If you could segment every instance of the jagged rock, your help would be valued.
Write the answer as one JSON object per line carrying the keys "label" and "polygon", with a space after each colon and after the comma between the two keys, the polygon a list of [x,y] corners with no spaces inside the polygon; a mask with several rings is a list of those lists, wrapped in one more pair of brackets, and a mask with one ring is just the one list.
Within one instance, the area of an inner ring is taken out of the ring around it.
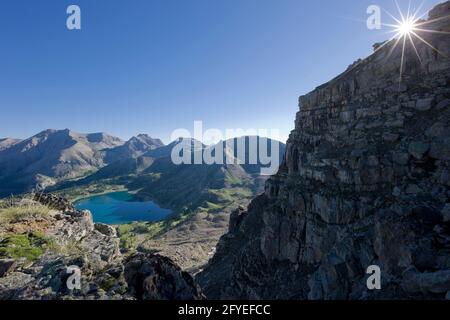
{"label": "jagged rock", "polygon": [[450,204],[446,204],[442,211],[443,219],[444,222],[450,222]]}
{"label": "jagged rock", "polygon": [[73,212],[69,215],[65,215],[64,219],[57,221],[49,231],[49,234],[59,239],[59,243],[65,245],[69,244],[73,242],[79,242],[89,234],[94,231],[94,225],[91,213],[86,210],[78,212]]}
{"label": "jagged rock", "polygon": [[[450,105],[446,102],[450,97],[450,61],[437,54],[431,55],[429,47],[423,43],[416,43],[418,53],[422,58],[422,65],[413,50],[405,50],[404,63],[408,66],[399,91],[398,76],[402,54],[401,48],[393,49],[394,40],[368,58],[353,66],[341,75],[299,99],[299,111],[286,148],[285,160],[278,173],[267,181],[264,194],[255,199],[246,210],[235,212],[229,233],[220,240],[215,255],[197,278],[208,298],[255,299],[405,299],[409,298],[444,299],[449,290],[450,250],[447,206],[450,201]],[[432,10],[430,16],[438,19],[427,23],[427,29],[450,30],[450,0]],[[373,264],[379,266],[382,272],[382,291],[370,291],[366,286],[366,269]],[[425,40],[436,47],[446,56],[450,55],[450,43],[443,33],[422,34]]]}
{"label": "jagged rock", "polygon": [[430,109],[431,109],[434,98],[425,98],[427,99],[423,99],[417,100],[414,108],[417,110],[422,111],[426,111]]}
{"label": "jagged rock", "polygon": [[393,161],[398,164],[400,165],[404,165],[408,164],[410,156],[409,155],[409,154],[401,152],[396,152],[394,153],[393,154]]}
{"label": "jagged rock", "polygon": [[429,18],[431,19],[435,19],[441,17],[445,17],[450,9],[450,4],[449,2],[446,2],[439,4],[430,10],[429,14]]}
{"label": "jagged rock", "polygon": [[32,275],[19,272],[13,272],[5,277],[0,278],[0,300],[7,300],[18,299],[17,294],[20,288],[25,287],[31,283],[34,279]]}
{"label": "jagged rock", "polygon": [[231,231],[236,229],[239,225],[246,213],[246,209],[243,207],[240,207],[232,213],[230,216],[229,230]]}
{"label": "jagged rock", "polygon": [[403,280],[401,285],[404,290],[409,293],[425,293],[446,294],[450,289],[450,270],[445,270],[427,273],[420,273],[413,270],[407,270],[404,275]]}
{"label": "jagged rock", "polygon": [[408,150],[411,155],[415,158],[419,160],[423,159],[423,158],[427,152],[428,152],[430,147],[429,144],[421,142],[414,142],[409,145],[409,149]]}
{"label": "jagged rock", "polygon": [[433,158],[445,161],[450,161],[450,137],[447,137],[436,141],[431,144],[430,156]]}
{"label": "jagged rock", "polygon": [[131,292],[137,299],[144,300],[201,300],[203,297],[200,289],[195,283],[193,279],[188,273],[183,271],[168,258],[157,255],[140,253],[133,256],[128,259],[125,264],[125,277]]}
{"label": "jagged rock", "polygon": [[408,186],[406,190],[405,189],[406,194],[411,195],[416,195],[422,192],[422,190],[415,184],[412,184],[408,185]]}
{"label": "jagged rock", "polygon": [[393,142],[397,141],[400,136],[400,135],[396,134],[398,133],[385,132],[384,134],[383,132],[383,140],[387,141],[388,142]]}
{"label": "jagged rock", "polygon": [[2,277],[6,275],[10,272],[14,270],[14,268],[16,265],[16,260],[12,259],[0,259],[0,277]]}
{"label": "jagged rock", "polygon": [[436,109],[439,110],[447,108],[450,106],[450,99],[446,99],[440,102],[436,105]]}
{"label": "jagged rock", "polygon": [[75,210],[72,204],[67,200],[65,198],[59,197],[53,194],[43,193],[38,193],[34,194],[34,200],[50,207],[51,208],[64,212],[75,211]]}
{"label": "jagged rock", "polygon": [[80,241],[80,246],[83,248],[89,248],[86,252],[90,257],[90,261],[96,261],[100,265],[110,264],[120,257],[120,248],[119,244],[120,240],[115,236],[107,236],[96,231],[90,233]]}
{"label": "jagged rock", "polygon": [[94,229],[98,231],[102,234],[108,236],[116,237],[117,235],[116,229],[108,225],[100,223],[97,223],[93,226],[96,228]]}

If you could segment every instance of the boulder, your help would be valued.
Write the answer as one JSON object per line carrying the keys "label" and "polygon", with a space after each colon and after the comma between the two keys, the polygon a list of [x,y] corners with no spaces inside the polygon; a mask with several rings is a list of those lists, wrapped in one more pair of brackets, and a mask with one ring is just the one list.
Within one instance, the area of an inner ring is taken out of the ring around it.
{"label": "boulder", "polygon": [[188,273],[183,271],[168,258],[153,254],[147,254],[139,253],[128,258],[125,264],[125,277],[131,294],[139,300],[200,300],[204,299],[199,286],[195,284],[194,280]]}
{"label": "boulder", "polygon": [[9,272],[13,271],[16,265],[16,260],[12,259],[0,259],[0,277],[6,276]]}
{"label": "boulder", "polygon": [[422,111],[427,111],[431,109],[434,101],[434,98],[424,98],[426,99],[421,99],[417,100],[417,101],[414,108],[417,110]]}
{"label": "boulder", "polygon": [[435,272],[421,273],[414,270],[407,270],[404,275],[401,286],[406,292],[411,293],[423,293],[446,294],[450,289],[450,270],[444,270]]}
{"label": "boulder", "polygon": [[450,204],[446,204],[442,210],[441,212],[443,217],[443,221],[447,223],[448,222],[450,222]]}
{"label": "boulder", "polygon": [[101,234],[112,237],[116,237],[117,235],[116,229],[108,225],[101,223],[97,223],[94,225],[95,229],[95,230],[99,231]]}
{"label": "boulder", "polygon": [[420,142],[413,142],[411,143],[410,144],[408,150],[411,155],[418,160],[424,159],[423,158],[429,150],[430,149],[430,145],[428,143]]}

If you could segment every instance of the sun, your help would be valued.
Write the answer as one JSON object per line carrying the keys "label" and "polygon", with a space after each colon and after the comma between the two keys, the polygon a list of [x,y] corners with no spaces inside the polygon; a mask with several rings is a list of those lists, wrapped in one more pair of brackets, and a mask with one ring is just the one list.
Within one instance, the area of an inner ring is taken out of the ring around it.
{"label": "sun", "polygon": [[405,53],[407,46],[412,47],[420,63],[422,63],[418,48],[416,47],[416,43],[423,43],[444,57],[449,58],[444,55],[424,38],[421,34],[428,33],[450,34],[449,32],[440,31],[427,28],[426,26],[439,19],[435,19],[423,20],[426,14],[430,10],[426,10],[422,15],[420,12],[426,0],[415,10],[412,10],[411,5],[411,0],[410,0],[407,12],[402,11],[397,1],[398,0],[394,0],[398,10],[399,17],[397,17],[385,10],[384,11],[392,18],[394,22],[390,24],[381,23],[382,25],[390,29],[387,33],[393,33],[392,37],[382,45],[377,48],[376,51],[380,50],[385,46],[393,44],[387,56],[388,59],[395,49],[400,45],[401,49],[400,74],[399,83],[401,83],[404,69],[405,59]]}
{"label": "sun", "polygon": [[400,22],[402,23],[400,23],[397,27],[396,30],[400,36],[407,36],[413,33],[416,29],[417,25],[417,21],[413,21],[415,20],[411,17],[409,17]]}

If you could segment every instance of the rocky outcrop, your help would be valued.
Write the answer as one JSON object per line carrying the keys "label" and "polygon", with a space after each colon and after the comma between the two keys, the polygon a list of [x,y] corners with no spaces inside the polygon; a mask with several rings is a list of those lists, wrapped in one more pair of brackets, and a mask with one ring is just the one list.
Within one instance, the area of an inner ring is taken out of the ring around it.
{"label": "rocky outcrop", "polygon": [[[104,228],[93,223],[92,216],[89,211],[76,211],[68,201],[53,195],[45,194],[36,194],[34,199],[54,210],[47,216],[39,218],[40,224],[46,228],[38,231],[44,234],[44,239],[53,245],[34,261],[28,261],[24,259],[2,259],[0,265],[6,266],[6,272],[0,275],[0,299],[122,299],[126,291],[126,284],[122,272],[116,272],[117,268],[123,270],[122,259],[119,248],[119,240],[115,234],[105,232]],[[35,217],[29,217],[16,222],[14,228],[10,229],[16,236],[32,230],[37,224]],[[73,272],[68,269],[75,267],[80,271],[80,288],[72,290],[67,287],[67,281]],[[30,229],[20,229],[17,225],[25,226]]]}
{"label": "rocky outcrop", "polygon": [[[198,299],[202,297],[199,289],[190,275],[184,272],[167,258],[155,255],[133,255],[125,260],[119,249],[119,239],[114,228],[103,224],[94,224],[89,211],[78,211],[65,199],[50,194],[36,194],[34,200],[54,209],[47,216],[35,217],[24,217],[10,225],[0,227],[0,248],[3,241],[11,237],[25,236],[15,246],[20,245],[28,237],[38,237],[35,232],[42,234],[36,241],[36,247],[22,248],[24,258],[5,257],[5,251],[0,249],[0,300],[94,299]],[[42,248],[46,249],[34,260],[30,260],[25,257]],[[79,276],[79,287],[75,281],[71,276]],[[33,200],[27,200],[27,206],[33,206]],[[45,246],[38,247],[39,242],[45,242]]]}
{"label": "rocky outcrop", "polygon": [[[445,299],[450,289],[450,231],[449,218],[450,192],[450,42],[447,33],[420,33],[427,43],[414,39],[420,61],[413,47],[407,44],[404,66],[400,66],[402,48],[392,41],[369,57],[354,64],[342,75],[300,98],[295,127],[288,142],[285,160],[277,175],[267,181],[265,193],[253,201],[246,211],[239,210],[232,217],[229,233],[222,238],[210,263],[197,278],[208,298],[277,299],[337,299],[424,298]],[[450,32],[450,1],[432,9],[426,29]],[[373,264],[381,268],[382,289],[371,291],[366,286],[366,270]],[[399,84],[400,69],[404,73]]]}
{"label": "rocky outcrop", "polygon": [[125,264],[125,276],[131,292],[136,298],[144,300],[200,300],[204,299],[200,289],[195,283],[193,279],[188,273],[183,271],[168,258],[161,256],[141,253],[129,258]]}
{"label": "rocky outcrop", "polygon": [[38,192],[40,193],[35,193],[33,197],[34,201],[36,201],[53,209],[64,212],[74,212],[76,211],[73,205],[66,199],[53,194]]}

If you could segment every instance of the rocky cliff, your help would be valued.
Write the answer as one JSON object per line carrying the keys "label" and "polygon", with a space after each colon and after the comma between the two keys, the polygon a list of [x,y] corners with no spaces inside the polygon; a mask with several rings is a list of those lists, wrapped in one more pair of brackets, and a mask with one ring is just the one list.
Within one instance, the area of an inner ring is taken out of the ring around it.
{"label": "rocky cliff", "polygon": [[[401,64],[402,48],[392,41],[369,57],[354,64],[340,76],[300,98],[295,127],[288,142],[285,161],[278,173],[267,182],[265,192],[251,203],[247,210],[242,208],[232,215],[229,233],[221,239],[215,255],[198,279],[208,298],[295,299],[345,299],[424,298],[443,299],[450,296],[450,62],[450,36],[442,32],[450,32],[450,1],[431,10],[425,27],[437,32],[418,32],[427,43],[414,39],[419,60],[413,47],[407,43],[403,68]],[[368,291],[366,270],[371,264],[381,267],[382,290]],[[399,84],[400,69],[404,74]]]}

